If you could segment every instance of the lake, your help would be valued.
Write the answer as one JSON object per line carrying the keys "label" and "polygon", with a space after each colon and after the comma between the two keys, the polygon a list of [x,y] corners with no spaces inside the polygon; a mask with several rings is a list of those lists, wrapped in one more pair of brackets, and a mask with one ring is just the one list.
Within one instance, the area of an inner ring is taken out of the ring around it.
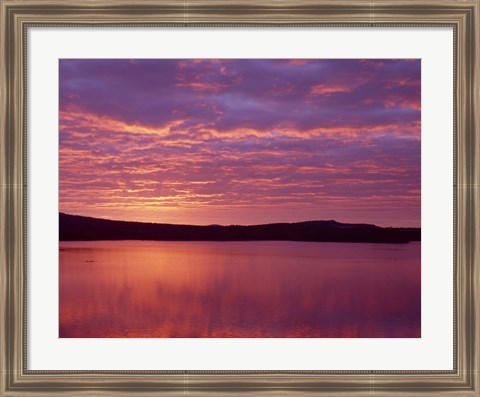
{"label": "lake", "polygon": [[60,313],[59,336],[63,338],[346,338],[419,338],[421,334],[421,288],[420,243],[398,244],[334,243],[275,241],[240,242],[95,241],[81,242],[62,242],[60,246]]}

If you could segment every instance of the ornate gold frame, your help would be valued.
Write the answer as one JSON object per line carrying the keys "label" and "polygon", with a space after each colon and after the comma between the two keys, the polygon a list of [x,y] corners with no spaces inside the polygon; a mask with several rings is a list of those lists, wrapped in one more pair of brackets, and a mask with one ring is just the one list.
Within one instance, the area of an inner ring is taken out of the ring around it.
{"label": "ornate gold frame", "polygon": [[[271,0],[239,0],[235,1],[211,0],[180,1],[170,0],[0,0],[0,77],[0,277],[1,287],[0,310],[0,396],[59,396],[88,395],[123,396],[135,394],[149,396],[224,396],[228,395],[281,396],[337,395],[342,396],[480,396],[480,285],[479,242],[480,220],[479,207],[480,141],[479,83],[480,61],[480,0]],[[26,168],[26,94],[26,32],[30,26],[122,26],[126,25],[201,26],[290,26],[294,25],[325,26],[451,26],[454,30],[455,71],[454,82],[455,179],[453,188],[456,199],[455,224],[455,331],[454,370],[450,371],[228,371],[31,371],[26,368],[27,349],[26,342],[26,201],[27,191]]]}

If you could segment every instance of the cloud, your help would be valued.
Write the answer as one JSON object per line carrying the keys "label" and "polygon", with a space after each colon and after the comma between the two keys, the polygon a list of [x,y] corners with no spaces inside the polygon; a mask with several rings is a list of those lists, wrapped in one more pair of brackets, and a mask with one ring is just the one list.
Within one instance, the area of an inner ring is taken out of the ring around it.
{"label": "cloud", "polygon": [[420,60],[189,60],[60,60],[60,207],[65,212],[122,219],[182,223],[239,223],[312,219],[332,219],[403,225],[418,225],[420,221]]}
{"label": "cloud", "polygon": [[347,86],[335,85],[321,84],[317,84],[311,87],[310,88],[310,94],[315,96],[320,95],[330,95],[338,93],[347,93],[352,91],[352,88]]}

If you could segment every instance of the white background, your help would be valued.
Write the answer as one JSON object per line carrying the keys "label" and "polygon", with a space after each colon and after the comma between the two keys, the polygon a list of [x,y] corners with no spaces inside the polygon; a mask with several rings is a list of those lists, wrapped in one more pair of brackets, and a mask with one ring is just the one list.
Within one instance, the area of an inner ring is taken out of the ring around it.
{"label": "white background", "polygon": [[[28,368],[33,370],[114,369],[137,370],[186,369],[315,370],[449,370],[453,368],[453,210],[453,103],[453,33],[451,28],[249,28],[108,28],[91,29],[53,28],[28,28],[28,342]],[[418,339],[58,339],[58,62],[59,58],[422,58],[422,337]]]}

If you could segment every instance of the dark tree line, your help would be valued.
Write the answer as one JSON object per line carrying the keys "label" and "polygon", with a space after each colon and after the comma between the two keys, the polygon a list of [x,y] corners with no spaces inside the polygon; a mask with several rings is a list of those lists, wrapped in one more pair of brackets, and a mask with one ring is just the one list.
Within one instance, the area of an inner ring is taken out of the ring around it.
{"label": "dark tree line", "polygon": [[216,225],[205,226],[182,225],[117,221],[71,215],[60,213],[59,219],[60,241],[112,240],[156,240],[179,241],[256,241],[275,240],[317,242],[355,242],[378,243],[406,243],[412,241],[421,241],[421,228],[384,228],[367,224],[345,224],[334,221],[310,221],[295,223],[282,223],[248,226],[220,226]]}

